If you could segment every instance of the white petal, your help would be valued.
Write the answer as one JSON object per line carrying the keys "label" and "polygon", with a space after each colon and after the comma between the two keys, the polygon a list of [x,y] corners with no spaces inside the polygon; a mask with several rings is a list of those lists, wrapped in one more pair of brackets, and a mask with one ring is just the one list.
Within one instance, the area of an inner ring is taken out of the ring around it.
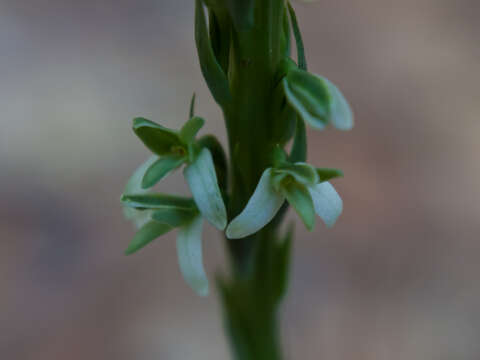
{"label": "white petal", "polygon": [[200,296],[204,296],[208,295],[208,280],[203,267],[202,250],[202,234],[203,220],[201,216],[197,216],[189,223],[179,229],[177,239],[177,252],[180,269],[185,280]]}
{"label": "white petal", "polygon": [[[143,189],[141,185],[142,184],[142,180],[146,172],[152,164],[160,158],[157,156],[151,156],[149,159],[137,168],[128,181],[126,186],[124,190],[124,195],[139,194],[144,194],[150,191],[147,189]],[[128,207],[124,206],[123,211],[125,218],[132,221],[138,229],[147,223],[150,219],[151,211],[141,211]]]}
{"label": "white petal", "polygon": [[325,222],[328,227],[332,227],[342,212],[343,208],[343,204],[342,200],[332,185],[328,182],[324,182],[311,186],[308,188],[312,198],[316,214]]}
{"label": "white petal", "polygon": [[226,210],[223,201],[219,187],[211,154],[209,150],[204,148],[193,162],[184,169],[184,174],[189,186],[196,204],[203,216],[216,227],[221,230],[224,230],[227,222]]}
{"label": "white petal", "polygon": [[243,211],[234,219],[229,224],[226,231],[226,236],[231,239],[242,238],[252,234],[258,231],[271,221],[282,205],[285,199],[284,196],[275,191],[271,183],[271,170],[270,168],[264,171],[254,192]]}
{"label": "white petal", "polygon": [[324,77],[320,77],[326,82],[331,97],[330,114],[330,121],[334,127],[340,130],[351,130],[354,124],[353,115],[352,111],[347,101],[337,86]]}

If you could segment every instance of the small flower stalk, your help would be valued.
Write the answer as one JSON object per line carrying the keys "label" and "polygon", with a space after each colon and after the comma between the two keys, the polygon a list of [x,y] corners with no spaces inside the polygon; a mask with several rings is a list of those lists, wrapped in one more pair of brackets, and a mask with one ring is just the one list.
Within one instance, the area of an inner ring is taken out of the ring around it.
{"label": "small flower stalk", "polygon": [[[216,276],[216,283],[222,301],[226,328],[234,358],[240,360],[283,360],[278,333],[278,309],[287,288],[293,229],[289,228],[285,234],[280,234],[284,213],[291,206],[308,230],[312,231],[318,216],[328,228],[333,226],[343,210],[343,202],[330,182],[344,174],[335,168],[319,168],[307,163],[306,125],[316,130],[324,130],[330,127],[346,131],[353,127],[352,111],[339,89],[326,78],[308,72],[302,40],[295,13],[287,0],[195,0],[195,39],[201,71],[213,98],[223,111],[228,137],[228,159],[222,146],[213,135],[198,136],[206,120],[195,115],[195,95],[191,100],[188,120],[177,130],[169,129],[158,123],[142,118],[133,119],[133,131],[154,155],[135,171],[128,183],[121,198],[126,216],[139,229],[125,252],[131,255],[163,235],[176,229],[178,263],[186,283],[201,297],[209,293],[209,282],[203,266],[202,253],[202,230],[205,222],[223,232],[231,266],[229,274]],[[181,169],[191,193],[187,195],[174,195],[155,192],[153,187],[172,172]],[[291,58],[291,38],[295,39],[297,61]]]}

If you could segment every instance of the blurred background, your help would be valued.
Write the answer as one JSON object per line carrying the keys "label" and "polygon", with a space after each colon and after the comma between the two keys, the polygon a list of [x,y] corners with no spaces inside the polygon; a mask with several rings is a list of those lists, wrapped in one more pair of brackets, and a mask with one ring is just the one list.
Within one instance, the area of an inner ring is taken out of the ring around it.
{"label": "blurred background", "polygon": [[[193,1],[159,0],[0,0],[0,315],[0,359],[30,359],[139,359],[229,359],[216,293],[205,299],[196,297],[183,281],[177,265],[174,234],[165,236],[131,258],[122,255],[135,230],[123,219],[119,198],[128,176],[150,154],[131,131],[131,118],[140,115],[174,128],[186,120],[191,93],[197,91],[198,113],[207,119],[206,130],[226,141],[222,119],[203,82],[196,57],[193,36]],[[366,0],[322,1],[315,3],[294,3],[304,36],[310,68],[337,83],[353,106],[357,124],[352,132],[309,132],[309,160],[319,166],[342,168],[347,176],[334,182],[344,201],[344,213],[334,228],[327,230],[318,220],[314,233],[297,226],[290,292],[283,308],[282,334],[287,359],[361,360],[388,359],[476,360],[480,358],[480,226],[479,99],[480,67],[480,3],[476,0]],[[210,278],[226,267],[222,237],[208,226],[204,235],[205,260]],[[179,173],[162,182],[161,189],[183,193],[187,190]]]}

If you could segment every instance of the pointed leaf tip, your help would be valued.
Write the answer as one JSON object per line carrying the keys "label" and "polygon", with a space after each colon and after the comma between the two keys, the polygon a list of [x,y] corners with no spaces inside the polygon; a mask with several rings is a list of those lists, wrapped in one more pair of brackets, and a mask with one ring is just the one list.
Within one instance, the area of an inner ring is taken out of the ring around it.
{"label": "pointed leaf tip", "polygon": [[166,224],[161,223],[154,221],[149,221],[138,230],[133,239],[130,243],[125,253],[127,255],[133,254],[157,238],[165,234],[174,228]]}
{"label": "pointed leaf tip", "polygon": [[285,197],[274,190],[272,183],[272,169],[270,168],[264,171],[254,192],[243,211],[234,219],[230,223],[227,228],[226,233],[227,238],[233,239],[242,238],[255,233],[261,229],[270,222],[283,204]]}
{"label": "pointed leaf tip", "polygon": [[184,175],[191,191],[196,204],[203,216],[211,223],[220,230],[224,230],[227,222],[227,217],[226,210],[219,187],[211,153],[207,148],[203,148],[193,162],[184,169]]}

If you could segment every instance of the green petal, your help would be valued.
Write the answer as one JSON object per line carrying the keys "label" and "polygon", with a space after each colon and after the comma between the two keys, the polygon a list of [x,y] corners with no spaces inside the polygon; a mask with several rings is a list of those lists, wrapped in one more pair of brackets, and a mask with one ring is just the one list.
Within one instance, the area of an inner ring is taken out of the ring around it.
{"label": "green petal", "polygon": [[171,152],[173,147],[181,146],[181,142],[179,136],[173,131],[149,120],[142,118],[135,118],[133,122],[133,129],[135,133],[142,141],[146,146],[149,149],[154,153],[158,155],[165,155]]}
{"label": "green petal", "polygon": [[166,224],[160,223],[153,221],[149,221],[138,230],[130,244],[125,252],[126,256],[132,254],[142,248],[148,244],[152,241],[168,232],[174,228]]}
{"label": "green petal", "polygon": [[197,212],[196,209],[170,208],[169,209],[163,208],[165,209],[159,209],[152,212],[151,218],[156,221],[167,224],[173,227],[177,227],[182,226],[187,223],[191,221],[194,216],[198,214],[198,210]]}
{"label": "green petal", "polygon": [[[125,187],[124,191],[124,195],[133,194],[143,194],[148,192],[148,190],[143,189],[141,185],[143,177],[150,166],[158,160],[158,156],[151,156],[149,159],[136,169],[128,181]],[[150,213],[145,211],[140,211],[123,205],[123,211],[125,218],[132,221],[137,228],[141,227],[150,220]]]}
{"label": "green petal", "polygon": [[283,87],[287,100],[301,118],[311,126],[316,129],[320,130],[325,128],[329,121],[330,101],[330,94],[326,83],[320,78],[302,70],[291,70],[282,81]]}
{"label": "green petal", "polygon": [[205,122],[204,118],[194,116],[194,117],[190,118],[181,129],[180,132],[180,138],[187,144],[192,142],[195,138],[198,132],[203,126]]}
{"label": "green petal", "polygon": [[321,77],[326,84],[328,88],[330,95],[330,113],[329,122],[336,128],[340,130],[351,130],[354,124],[353,113],[347,101],[343,95],[337,87],[327,79],[323,77]]}
{"label": "green petal", "polygon": [[343,177],[344,175],[342,171],[338,169],[330,168],[317,168],[316,170],[319,177],[319,182],[322,182],[327,181],[334,178]]}
{"label": "green petal", "polygon": [[343,204],[342,200],[332,185],[328,182],[323,182],[310,187],[309,186],[309,191],[312,198],[316,214],[325,222],[328,227],[332,227],[342,212],[343,208]]}
{"label": "green petal", "polygon": [[200,65],[202,73],[209,88],[215,100],[218,104],[223,105],[230,101],[231,97],[228,80],[220,65],[215,57],[210,40],[207,27],[205,15],[202,3],[202,0],[195,0],[195,38]]}
{"label": "green petal", "polygon": [[186,210],[195,209],[195,205],[192,199],[190,198],[176,196],[158,193],[151,194],[143,194],[123,195],[121,199],[125,206],[141,209],[184,209]]}
{"label": "green petal", "polygon": [[182,156],[171,154],[172,155],[167,155],[160,158],[151,165],[147,170],[142,180],[142,188],[147,189],[153,186],[161,180],[172,171],[182,165],[186,160],[186,158]]}
{"label": "green petal", "polygon": [[315,221],[315,211],[313,202],[307,187],[304,186],[295,182],[291,182],[283,187],[282,191],[286,197],[288,202],[295,210],[300,217],[307,228],[310,232],[313,229]]}
{"label": "green petal", "polygon": [[196,204],[203,216],[216,227],[221,230],[225,228],[227,220],[226,210],[219,187],[211,154],[208,149],[203,148],[194,161],[184,169],[184,174],[191,191]]}
{"label": "green petal", "polygon": [[185,280],[199,296],[204,296],[208,295],[208,280],[203,266],[202,251],[202,230],[203,220],[201,216],[197,216],[189,223],[179,229],[177,237],[177,252],[180,269]]}
{"label": "green petal", "polygon": [[285,173],[291,175],[297,182],[308,185],[312,185],[318,183],[319,179],[316,169],[312,166],[306,163],[302,162],[298,162],[294,164],[288,164],[274,170],[277,173]]}
{"label": "green petal", "polygon": [[283,195],[275,191],[272,184],[272,169],[270,168],[264,171],[254,192],[243,211],[234,219],[229,224],[226,231],[226,236],[231,239],[242,238],[255,233],[261,229],[271,221],[282,205],[285,199]]}

